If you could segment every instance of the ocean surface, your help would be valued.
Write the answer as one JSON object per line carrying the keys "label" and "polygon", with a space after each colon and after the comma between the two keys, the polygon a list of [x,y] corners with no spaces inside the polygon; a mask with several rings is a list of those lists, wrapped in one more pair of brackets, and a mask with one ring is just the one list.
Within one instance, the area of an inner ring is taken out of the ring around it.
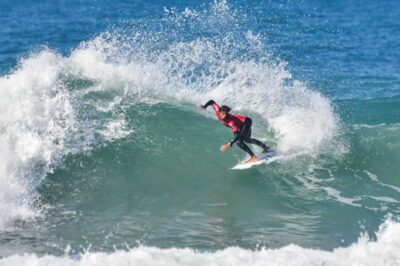
{"label": "ocean surface", "polygon": [[[355,0],[233,1],[42,0],[4,0],[0,5],[0,265],[375,265],[400,265],[400,10],[398,1]],[[211,108],[205,111],[197,107],[210,99],[231,106],[232,112],[250,116],[253,121],[253,136],[271,145],[277,152],[276,160],[250,170],[234,171],[229,169],[247,157],[237,146],[223,154],[219,150],[220,145],[232,139],[232,133],[217,120]]]}

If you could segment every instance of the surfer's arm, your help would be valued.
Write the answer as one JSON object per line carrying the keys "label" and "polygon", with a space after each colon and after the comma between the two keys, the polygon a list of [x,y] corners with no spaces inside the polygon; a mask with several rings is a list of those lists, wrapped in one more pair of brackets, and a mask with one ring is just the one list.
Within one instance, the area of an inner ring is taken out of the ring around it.
{"label": "surfer's arm", "polygon": [[205,109],[209,106],[212,105],[213,110],[214,110],[216,115],[218,118],[218,119],[222,121],[223,120],[220,112],[219,111],[219,106],[214,100],[210,100],[204,105],[199,106],[204,109]]}
{"label": "surfer's arm", "polygon": [[233,145],[240,137],[242,135],[245,128],[245,125],[242,125],[235,135],[235,137],[228,143],[230,146],[231,148]]}
{"label": "surfer's arm", "polygon": [[239,139],[240,133],[239,131],[236,135],[235,133],[235,137],[228,143],[231,148],[235,142]]}
{"label": "surfer's arm", "polygon": [[236,134],[235,135],[234,139],[229,142],[230,143],[224,144],[222,145],[220,149],[223,152],[232,147],[234,143],[238,140],[239,136],[239,132]]}
{"label": "surfer's arm", "polygon": [[201,105],[202,108],[205,109],[209,106],[212,105],[216,104],[214,100],[209,100],[205,105]]}

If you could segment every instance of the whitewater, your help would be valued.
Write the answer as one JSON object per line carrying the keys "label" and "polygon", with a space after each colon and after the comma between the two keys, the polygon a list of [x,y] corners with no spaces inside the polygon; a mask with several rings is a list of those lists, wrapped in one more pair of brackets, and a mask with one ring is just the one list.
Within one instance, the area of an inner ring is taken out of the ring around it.
{"label": "whitewater", "polygon": [[[367,77],[367,70],[356,70],[352,80],[341,71],[344,67],[350,73],[355,65],[335,67],[338,50],[351,47],[343,42],[339,48],[317,34],[311,48],[303,42],[304,50],[294,45],[300,38],[308,38],[315,32],[346,35],[328,24],[306,24],[319,19],[315,10],[296,18],[305,22],[300,32],[293,19],[302,7],[252,3],[247,5],[217,1],[199,6],[167,7],[159,3],[157,16],[144,13],[137,17],[115,12],[117,22],[70,47],[66,52],[59,51],[61,44],[42,46],[35,49],[24,48],[26,53],[0,77],[0,244],[1,265],[400,265],[400,245],[398,159],[400,155],[398,108],[399,102],[398,77],[390,72]],[[246,156],[237,148],[222,155],[217,148],[232,137],[230,132],[221,126],[212,113],[199,110],[198,106],[211,99],[231,106],[234,112],[251,116],[254,122],[253,134],[273,147],[282,159],[245,172],[233,172],[228,169]],[[272,47],[286,38],[292,38],[294,58]],[[310,49],[316,60],[309,63],[301,57]],[[340,23],[341,13],[332,9],[338,28],[348,26]],[[293,33],[291,37],[279,37],[283,29]],[[326,54],[319,54],[320,49],[328,49]],[[105,11],[109,7],[107,3],[101,3]],[[331,86],[340,76],[344,79]],[[364,87],[350,87],[363,83]],[[360,56],[353,61],[366,59]]]}

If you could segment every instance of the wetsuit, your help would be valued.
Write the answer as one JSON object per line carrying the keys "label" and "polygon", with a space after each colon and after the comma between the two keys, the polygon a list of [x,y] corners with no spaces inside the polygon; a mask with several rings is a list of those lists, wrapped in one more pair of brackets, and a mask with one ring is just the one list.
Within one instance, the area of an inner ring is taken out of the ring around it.
{"label": "wetsuit", "polygon": [[233,139],[229,143],[230,147],[236,142],[239,147],[251,156],[255,155],[251,150],[244,142],[254,144],[261,147],[266,151],[269,147],[260,141],[251,137],[251,132],[252,120],[248,117],[240,115],[227,113],[224,120],[222,116],[219,111],[219,105],[211,99],[204,106],[205,109],[211,104],[219,120],[227,127],[231,128],[235,135]]}

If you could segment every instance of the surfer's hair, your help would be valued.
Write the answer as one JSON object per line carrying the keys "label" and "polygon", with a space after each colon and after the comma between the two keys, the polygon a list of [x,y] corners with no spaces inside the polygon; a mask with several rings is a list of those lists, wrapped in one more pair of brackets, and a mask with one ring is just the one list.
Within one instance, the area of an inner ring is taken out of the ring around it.
{"label": "surfer's hair", "polygon": [[220,112],[229,113],[231,109],[231,108],[225,105],[224,105],[220,107],[219,110]]}

